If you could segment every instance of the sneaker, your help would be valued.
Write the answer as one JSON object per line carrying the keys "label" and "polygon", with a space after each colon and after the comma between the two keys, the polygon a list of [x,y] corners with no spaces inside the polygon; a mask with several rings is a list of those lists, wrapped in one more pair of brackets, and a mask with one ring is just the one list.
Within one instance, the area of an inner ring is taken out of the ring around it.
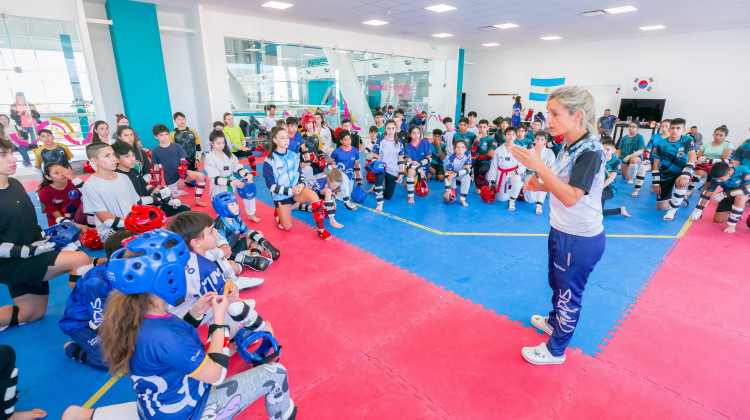
{"label": "sneaker", "polygon": [[541,214],[543,213],[543,209],[542,204],[537,203],[536,206],[536,214]]}
{"label": "sneaker", "polygon": [[511,199],[508,204],[508,210],[511,211],[515,211],[515,200]]}
{"label": "sneaker", "polygon": [[539,315],[533,315],[531,318],[531,323],[534,327],[538,329],[544,333],[551,336],[553,332],[553,330],[548,321],[548,316],[543,317]]}
{"label": "sneaker", "polygon": [[554,356],[548,351],[546,343],[543,342],[539,345],[534,347],[522,347],[522,355],[528,362],[536,365],[557,364],[563,363],[566,359],[566,355],[558,356]]}
{"label": "sneaker", "polygon": [[260,278],[248,277],[237,277],[234,281],[240,291],[246,290],[252,288],[259,286],[263,283],[264,279]]}

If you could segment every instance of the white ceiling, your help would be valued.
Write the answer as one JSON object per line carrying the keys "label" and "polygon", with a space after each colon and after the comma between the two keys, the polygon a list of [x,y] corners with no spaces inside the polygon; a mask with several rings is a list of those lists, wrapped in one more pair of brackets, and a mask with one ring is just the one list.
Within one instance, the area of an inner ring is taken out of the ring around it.
{"label": "white ceiling", "polygon": [[[660,34],[713,30],[750,25],[750,0],[459,0],[282,0],[295,5],[285,10],[278,10],[260,7],[267,0],[147,0],[154,3],[172,8],[188,8],[201,4],[230,12],[283,21],[296,22],[426,42],[453,43],[470,50],[490,49],[479,44],[490,42],[502,43],[501,48],[513,48],[552,43],[578,42],[595,39],[642,37]],[[636,12],[590,17],[579,16],[581,12],[630,5],[638,8]],[[441,13],[431,12],[423,8],[440,3],[455,6],[457,10]],[[517,23],[520,27],[506,30],[482,28],[508,22]],[[639,26],[663,24],[667,29],[647,32],[639,30]],[[360,23],[372,19],[388,21],[388,25],[373,27]],[[540,36],[561,35],[562,41],[541,41]],[[430,35],[441,32],[452,33],[455,37],[438,39]],[[648,44],[634,40],[634,50],[647,49]],[[750,40],[726,40],[746,47],[750,44]]]}

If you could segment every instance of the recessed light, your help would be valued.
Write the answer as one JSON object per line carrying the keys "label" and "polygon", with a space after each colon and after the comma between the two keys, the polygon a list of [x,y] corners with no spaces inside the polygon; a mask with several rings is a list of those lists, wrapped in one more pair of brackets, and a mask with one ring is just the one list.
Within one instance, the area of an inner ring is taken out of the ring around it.
{"label": "recessed light", "polygon": [[502,23],[504,24],[493,25],[494,28],[503,29],[507,29],[519,27],[519,25],[512,23]]}
{"label": "recessed light", "polygon": [[253,52],[261,51],[261,49],[257,48],[248,48],[244,51]]}
{"label": "recessed light", "polygon": [[444,4],[440,4],[432,6],[426,7],[424,8],[426,9],[435,12],[436,12],[440,13],[448,11],[455,10],[457,9],[455,7]]}
{"label": "recessed light", "polygon": [[641,30],[646,31],[663,29],[667,28],[663,25],[652,25],[650,26],[642,26],[638,28]]}
{"label": "recessed light", "polygon": [[493,47],[501,45],[502,44],[492,42],[490,43],[485,43],[481,44],[482,46],[489,47]]}
{"label": "recessed light", "polygon": [[453,35],[454,34],[442,33],[437,33],[439,34],[434,34],[431,36],[441,38],[452,37]]}
{"label": "recessed light", "polygon": [[374,26],[379,26],[383,25],[388,24],[388,22],[375,19],[371,20],[362,22],[364,24]]}
{"label": "recessed light", "polygon": [[594,11],[589,11],[581,13],[579,14],[582,16],[587,17],[591,17],[600,16],[608,14],[608,13],[603,10],[592,10]]}
{"label": "recessed light", "polygon": [[638,11],[635,7],[631,6],[624,6],[620,7],[610,8],[604,9],[605,13],[613,14]]}
{"label": "recessed light", "polygon": [[547,36],[539,38],[546,41],[554,40],[558,40],[563,39],[559,36]]}
{"label": "recessed light", "polygon": [[270,1],[262,5],[264,7],[272,8],[281,10],[286,9],[294,5],[292,4],[275,1]]}

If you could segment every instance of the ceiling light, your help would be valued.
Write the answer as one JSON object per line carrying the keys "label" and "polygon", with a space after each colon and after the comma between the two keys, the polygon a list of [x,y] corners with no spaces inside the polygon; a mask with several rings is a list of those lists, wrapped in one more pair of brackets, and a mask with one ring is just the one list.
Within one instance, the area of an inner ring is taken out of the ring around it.
{"label": "ceiling light", "polygon": [[253,51],[261,51],[261,49],[257,48],[248,48],[244,50],[249,52]]}
{"label": "ceiling light", "polygon": [[624,6],[620,7],[610,8],[604,9],[605,13],[613,14],[638,11],[635,7],[631,6]]}
{"label": "ceiling light", "polygon": [[286,9],[294,5],[292,4],[275,1],[270,1],[262,5],[264,7],[272,8],[281,10]]}
{"label": "ceiling light", "polygon": [[663,25],[652,25],[650,26],[644,26],[638,27],[642,30],[646,31],[663,29],[667,28]]}
{"label": "ceiling light", "polygon": [[491,42],[489,43],[484,43],[480,45],[487,47],[492,47],[499,46],[502,44]]}
{"label": "ceiling light", "polygon": [[454,34],[442,33],[437,33],[439,34],[434,34],[431,36],[441,38],[452,37],[453,35]]}
{"label": "ceiling light", "polygon": [[301,55],[304,55],[302,56],[314,57],[314,55],[312,54],[305,53]]}
{"label": "ceiling light", "polygon": [[581,13],[579,14],[582,16],[587,17],[591,17],[605,15],[608,13],[603,10],[592,10],[594,11],[589,11]]}
{"label": "ceiling light", "polygon": [[379,26],[383,25],[388,24],[388,22],[375,19],[372,19],[372,20],[361,22],[364,24],[374,26]]}
{"label": "ceiling light", "polygon": [[338,50],[337,52],[340,54],[346,54],[350,52],[346,50],[345,50]]}
{"label": "ceiling light", "polygon": [[236,55],[234,54],[226,54],[226,57],[233,57]]}
{"label": "ceiling light", "polygon": [[546,36],[544,37],[539,38],[546,41],[556,40],[558,40],[562,39],[561,37],[557,36]]}
{"label": "ceiling light", "polygon": [[494,28],[503,29],[507,29],[519,27],[519,25],[512,23],[505,23],[503,24],[493,25]]}
{"label": "ceiling light", "polygon": [[455,7],[444,4],[438,4],[438,5],[426,7],[425,9],[435,12],[436,12],[440,13],[448,11],[455,10],[457,9]]}
{"label": "ceiling light", "polygon": [[406,77],[407,76],[411,75],[409,73],[405,73]]}

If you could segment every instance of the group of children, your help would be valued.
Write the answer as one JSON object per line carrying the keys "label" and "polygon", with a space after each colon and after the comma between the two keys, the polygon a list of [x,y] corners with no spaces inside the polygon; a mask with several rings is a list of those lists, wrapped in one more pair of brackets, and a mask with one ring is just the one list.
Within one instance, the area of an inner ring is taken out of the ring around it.
{"label": "group of children", "polygon": [[[126,124],[119,124],[111,143],[107,123],[95,125],[95,140],[85,149],[93,173],[85,183],[72,172],[69,152],[47,129],[39,130],[38,166],[44,178],[37,191],[49,225],[77,234],[46,239],[37,223],[28,221],[34,207],[18,182],[9,177],[16,172],[10,142],[0,139],[0,198],[22,203],[0,216],[0,264],[15,304],[0,308],[0,329],[23,324],[44,316],[49,279],[68,272],[72,290],[59,328],[72,339],[63,349],[69,357],[97,368],[129,372],[139,399],[125,407],[90,410],[71,406],[65,418],[112,418],[114,412],[129,412],[144,418],[196,418],[230,408],[240,410],[263,394],[271,418],[294,419],[295,409],[289,398],[285,367],[273,362],[279,350],[269,322],[257,314],[254,301],[239,299],[239,290],[256,286],[263,280],[239,276],[244,267],[264,272],[281,254],[260,232],[249,228],[242,216],[241,202],[247,221],[256,222],[255,158],[229,112],[208,136],[209,146],[203,149],[198,133],[187,127],[184,113],[174,114],[174,131],[159,123],[151,130],[159,145],[149,151],[144,149],[136,132]],[[321,114],[279,120],[270,131],[262,175],[274,202],[274,215],[281,230],[292,229],[292,210],[311,212],[320,238],[330,240],[324,219],[334,228],[344,227],[335,219],[338,199],[348,211],[357,209],[353,202],[364,202],[364,171],[371,184],[379,212],[392,197],[398,184],[404,183],[409,204],[429,192],[428,180],[443,183],[442,202],[466,205],[472,182],[483,202],[507,201],[512,212],[519,198],[534,204],[536,213],[541,215],[546,192],[524,190],[525,181],[534,174],[514,158],[513,148],[534,149],[548,168],[554,168],[565,139],[553,137],[543,129],[543,120],[534,120],[531,130],[502,121],[496,135],[490,135],[490,122],[473,114],[459,119],[456,131],[451,118],[443,118],[444,130],[435,129],[428,140],[419,125],[403,128],[403,112],[396,111],[390,120],[378,111],[365,139],[358,136],[347,119],[326,142]],[[750,139],[734,151],[725,138],[729,131],[723,126],[716,129],[712,140],[696,151],[682,118],[661,121],[660,130],[646,144],[635,123],[618,143],[605,136],[601,140],[607,160],[602,203],[616,194],[616,180],[619,175],[635,186],[631,196],[637,197],[648,172],[652,172],[652,187],[665,220],[671,220],[704,178],[700,201],[690,217],[699,219],[711,195],[719,185],[723,191],[712,195],[718,203],[714,221],[728,223],[725,232],[734,232],[750,194]],[[246,361],[262,361],[261,366],[226,379],[228,356],[237,350]],[[195,188],[195,206],[204,207],[206,191],[217,218],[192,210],[180,201],[188,187]],[[90,248],[105,248],[106,258],[92,259],[75,248],[79,243]],[[207,351],[194,329],[201,324],[210,324]],[[604,215],[630,215],[623,208],[603,210]],[[254,341],[262,343],[256,352],[247,349]],[[360,152],[364,152],[367,165],[360,165]],[[239,161],[247,158],[250,171]]]}

